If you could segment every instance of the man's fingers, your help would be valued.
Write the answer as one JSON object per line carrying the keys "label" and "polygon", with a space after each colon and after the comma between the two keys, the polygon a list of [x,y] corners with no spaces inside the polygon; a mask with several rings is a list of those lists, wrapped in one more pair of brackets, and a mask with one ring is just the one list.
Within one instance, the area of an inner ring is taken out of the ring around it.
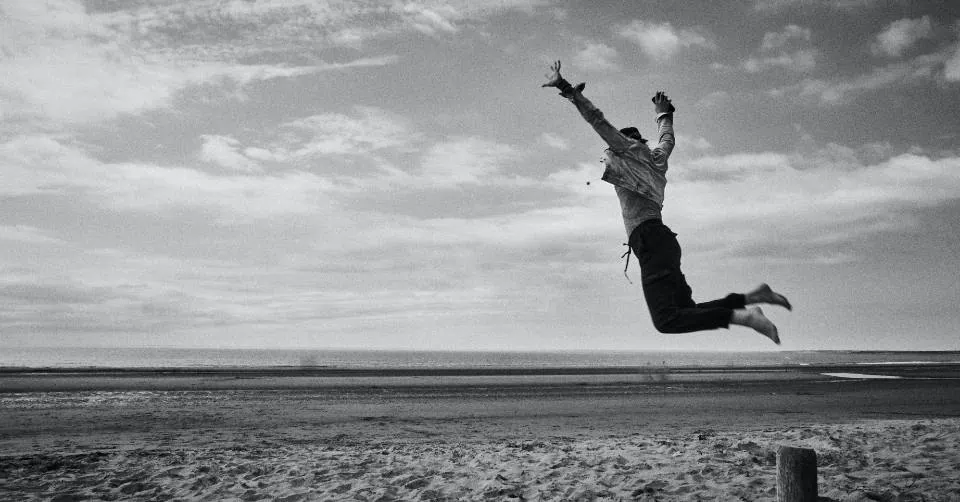
{"label": "man's fingers", "polygon": [[652,99],[652,101],[656,104],[658,104],[664,102],[670,102],[670,100],[664,91],[658,91]]}

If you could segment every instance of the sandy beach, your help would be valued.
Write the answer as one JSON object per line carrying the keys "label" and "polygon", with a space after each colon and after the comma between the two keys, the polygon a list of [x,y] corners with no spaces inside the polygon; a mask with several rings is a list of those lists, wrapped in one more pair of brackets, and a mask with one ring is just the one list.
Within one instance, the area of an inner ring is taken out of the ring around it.
{"label": "sandy beach", "polygon": [[769,369],[696,371],[595,370],[518,372],[290,371],[0,371],[0,500],[660,500],[775,500],[777,448],[784,445],[811,448],[817,451],[820,499],[839,501],[960,501],[960,369],[953,365],[872,369],[795,370]]}

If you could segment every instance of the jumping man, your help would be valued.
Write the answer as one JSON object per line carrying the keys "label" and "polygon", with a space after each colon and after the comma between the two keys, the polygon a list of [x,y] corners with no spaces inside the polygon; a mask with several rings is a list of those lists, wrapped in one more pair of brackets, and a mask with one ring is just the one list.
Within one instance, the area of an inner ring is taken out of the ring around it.
{"label": "jumping man", "polygon": [[602,112],[583,96],[584,84],[573,86],[560,75],[561,63],[557,61],[553,64],[543,87],[557,87],[561,96],[570,100],[584,118],[608,145],[602,179],[614,185],[620,203],[629,246],[640,262],[643,293],[654,325],[660,333],[682,333],[724,328],[732,324],[750,327],[780,345],[777,327],[758,308],[745,305],[763,303],[778,305],[793,310],[788,300],[764,283],[746,294],[730,294],[723,298],[703,303],[694,302],[691,291],[681,270],[681,249],[674,233],[662,222],[661,215],[666,181],[667,161],[674,147],[673,118],[674,107],[665,92],[657,92],[653,98],[659,135],[658,144],[651,150],[635,126],[617,130],[606,120]]}

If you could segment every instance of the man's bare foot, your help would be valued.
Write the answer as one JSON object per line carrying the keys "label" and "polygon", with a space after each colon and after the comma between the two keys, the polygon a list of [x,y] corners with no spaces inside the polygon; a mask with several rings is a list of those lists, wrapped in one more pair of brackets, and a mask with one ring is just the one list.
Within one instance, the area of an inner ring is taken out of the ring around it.
{"label": "man's bare foot", "polygon": [[739,309],[735,310],[731,319],[731,323],[749,327],[769,338],[778,345],[781,343],[778,334],[778,329],[764,314],[760,307],[752,307],[745,309]]}
{"label": "man's bare foot", "polygon": [[775,292],[765,283],[763,283],[753,290],[745,294],[747,304],[765,303],[770,304],[779,305],[792,311],[792,307],[787,298],[780,294]]}

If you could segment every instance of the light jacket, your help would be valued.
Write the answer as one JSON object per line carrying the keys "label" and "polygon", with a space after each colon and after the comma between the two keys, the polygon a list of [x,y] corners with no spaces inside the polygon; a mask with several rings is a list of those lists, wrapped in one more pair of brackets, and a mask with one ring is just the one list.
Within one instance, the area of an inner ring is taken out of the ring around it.
{"label": "light jacket", "polygon": [[656,119],[658,126],[658,144],[651,150],[644,142],[633,139],[623,134],[606,120],[602,112],[598,109],[575,87],[569,87],[562,95],[571,101],[586,120],[608,145],[604,161],[605,167],[601,180],[631,191],[654,202],[662,209],[666,182],[667,160],[674,148],[673,113],[659,113]]}

